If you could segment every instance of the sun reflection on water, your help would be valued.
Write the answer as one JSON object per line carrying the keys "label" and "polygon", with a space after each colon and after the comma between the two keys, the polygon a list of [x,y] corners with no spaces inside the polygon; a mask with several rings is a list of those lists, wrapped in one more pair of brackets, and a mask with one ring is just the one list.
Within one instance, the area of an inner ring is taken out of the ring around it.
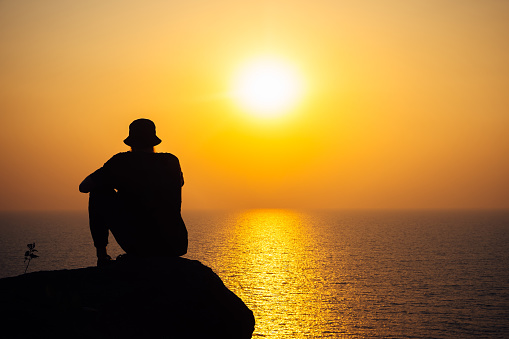
{"label": "sun reflection on water", "polygon": [[[244,272],[240,275],[223,277],[225,282],[254,312],[257,322],[254,336],[261,336],[274,338],[285,337],[323,337],[327,330],[327,324],[333,310],[327,310],[323,305],[331,305],[330,299],[335,297],[322,288],[325,283],[325,277],[315,271],[321,259],[317,255],[313,232],[305,222],[305,214],[286,210],[252,210],[235,215],[235,227],[230,234],[232,239],[241,249],[242,256],[223,257],[222,264],[231,272]],[[322,295],[316,291],[323,291]],[[329,299],[324,304],[324,299]]]}

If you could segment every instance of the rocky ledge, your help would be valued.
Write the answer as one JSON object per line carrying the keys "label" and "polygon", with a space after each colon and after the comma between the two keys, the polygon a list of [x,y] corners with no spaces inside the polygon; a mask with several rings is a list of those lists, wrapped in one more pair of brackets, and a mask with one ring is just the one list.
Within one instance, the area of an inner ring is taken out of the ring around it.
{"label": "rocky ledge", "polygon": [[117,261],[105,268],[94,267],[70,270],[36,272],[11,278],[0,279],[0,317],[2,325],[0,331],[2,338],[176,338],[180,339],[209,338],[251,338],[255,322],[253,314],[240,298],[226,288],[219,277],[209,268],[197,261],[181,258],[146,259],[130,258],[122,261]]}

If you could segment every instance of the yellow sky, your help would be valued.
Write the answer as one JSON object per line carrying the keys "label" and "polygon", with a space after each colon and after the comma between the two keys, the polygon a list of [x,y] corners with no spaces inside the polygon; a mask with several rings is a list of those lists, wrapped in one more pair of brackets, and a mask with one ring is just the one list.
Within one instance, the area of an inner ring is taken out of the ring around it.
{"label": "yellow sky", "polygon": [[[496,0],[356,1],[211,1],[5,1],[0,2],[0,209],[86,209],[87,197],[76,189],[81,180],[115,154],[128,149],[121,141],[127,136],[130,121],[142,117],[153,119],[163,143],[156,149],[179,156],[186,180],[183,209],[273,207],[304,208],[509,208],[509,10],[509,2]],[[247,61],[264,54],[286,60],[298,69],[307,88],[298,105],[281,119],[265,120],[251,116],[228,96],[237,68]]]}

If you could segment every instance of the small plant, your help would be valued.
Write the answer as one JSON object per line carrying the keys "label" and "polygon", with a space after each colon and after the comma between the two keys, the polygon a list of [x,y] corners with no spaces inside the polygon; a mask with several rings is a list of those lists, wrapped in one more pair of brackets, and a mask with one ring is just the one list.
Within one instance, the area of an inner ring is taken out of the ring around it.
{"label": "small plant", "polygon": [[35,258],[36,258],[40,257],[33,252],[37,252],[37,250],[35,248],[35,241],[34,243],[28,244],[27,243],[27,248],[28,246],[29,250],[25,252],[25,261],[23,262],[27,262],[27,263],[24,274],[26,273],[31,260]]}

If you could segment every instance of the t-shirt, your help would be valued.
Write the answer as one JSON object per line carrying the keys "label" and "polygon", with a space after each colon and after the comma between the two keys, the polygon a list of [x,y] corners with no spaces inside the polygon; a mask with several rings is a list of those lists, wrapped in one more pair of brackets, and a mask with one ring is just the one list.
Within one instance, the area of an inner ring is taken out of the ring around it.
{"label": "t-shirt", "polygon": [[180,214],[181,208],[181,188],[183,184],[183,176],[178,158],[172,154],[168,153],[124,152],[115,155],[105,163],[102,167],[92,174],[92,180],[103,189],[116,189],[119,206],[117,211],[118,215],[117,222],[123,223],[118,227],[128,227],[134,231],[140,252],[147,251],[153,251],[154,246],[161,246],[164,242],[174,249],[183,247],[187,248],[187,231]]}
{"label": "t-shirt", "polygon": [[119,196],[125,207],[145,210],[161,209],[171,211],[181,211],[181,188],[183,184],[183,176],[178,158],[172,154],[168,153],[124,152],[115,155],[105,163],[103,167],[101,168],[92,175],[92,179],[101,186],[105,188],[112,188],[117,190]]}

